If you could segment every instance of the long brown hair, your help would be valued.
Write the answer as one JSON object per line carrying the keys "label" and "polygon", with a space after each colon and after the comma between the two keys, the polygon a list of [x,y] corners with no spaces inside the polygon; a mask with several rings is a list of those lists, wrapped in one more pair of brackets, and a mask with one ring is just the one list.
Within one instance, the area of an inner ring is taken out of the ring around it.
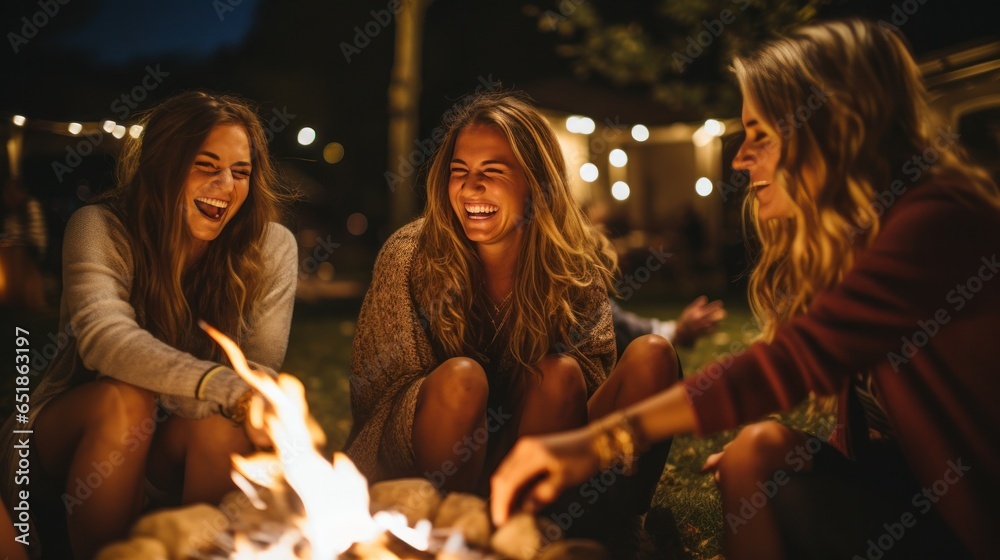
{"label": "long brown hair", "polygon": [[[786,188],[793,203],[793,218],[759,221],[755,196],[746,197],[744,224],[754,228],[763,248],[750,278],[749,298],[766,340],[772,337],[777,325],[806,310],[814,295],[837,284],[851,267],[857,250],[868,246],[880,230],[880,217],[885,209],[876,196],[892,186],[908,188],[929,177],[944,179],[956,188],[956,195],[999,206],[995,185],[985,171],[971,164],[959,144],[942,151],[935,148],[934,140],[945,130],[930,110],[918,68],[901,37],[894,31],[863,20],[853,19],[806,26],[766,44],[748,56],[735,58],[733,68],[744,96],[782,137],[777,186]],[[939,156],[925,176],[915,175],[906,162],[931,150]],[[805,169],[820,184],[806,186]]]}
{"label": "long brown hair", "polygon": [[579,303],[596,284],[611,292],[617,257],[606,238],[591,226],[569,192],[564,156],[554,134],[544,117],[519,94],[491,93],[477,95],[460,102],[428,171],[426,207],[414,273],[423,280],[417,298],[427,316],[429,329],[446,358],[474,353],[477,333],[485,318],[474,302],[483,282],[481,262],[473,244],[467,239],[448,199],[450,164],[458,134],[471,125],[484,124],[494,127],[505,136],[526,176],[530,194],[522,222],[522,245],[515,267],[511,303],[509,351],[522,371],[535,371],[535,364],[556,347],[570,353],[582,342],[581,324],[589,319],[580,316]]}
{"label": "long brown hair", "polygon": [[[142,136],[125,144],[117,169],[118,187],[100,199],[120,217],[126,231],[133,258],[133,279],[131,299],[139,324],[165,342],[206,359],[221,357],[215,346],[195,328],[195,321],[201,318],[240,340],[247,334],[252,307],[262,294],[264,234],[269,222],[280,220],[281,207],[288,195],[279,186],[269,154],[266,135],[251,103],[236,96],[187,91],[163,102],[141,117]],[[199,149],[214,127],[229,124],[240,125],[249,138],[252,170],[247,198],[232,219],[192,266],[186,266],[192,246],[185,219],[183,186]]]}

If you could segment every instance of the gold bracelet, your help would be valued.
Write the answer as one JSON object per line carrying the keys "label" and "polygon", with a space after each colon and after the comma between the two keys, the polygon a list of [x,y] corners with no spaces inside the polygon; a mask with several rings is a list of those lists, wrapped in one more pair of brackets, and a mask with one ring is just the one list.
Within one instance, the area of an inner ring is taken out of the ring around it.
{"label": "gold bracelet", "polygon": [[634,473],[636,469],[639,455],[646,450],[645,441],[641,438],[627,414],[622,412],[619,423],[610,428],[601,429],[594,425],[595,434],[594,443],[594,448],[599,460],[601,470],[607,470],[613,467],[617,461],[621,461],[623,474],[630,475]]}
{"label": "gold bracelet", "polygon": [[590,426],[594,434],[593,446],[599,462],[599,470],[605,471],[611,468],[615,457],[615,454],[611,444],[612,439],[608,431],[600,429],[599,425],[595,423]]}

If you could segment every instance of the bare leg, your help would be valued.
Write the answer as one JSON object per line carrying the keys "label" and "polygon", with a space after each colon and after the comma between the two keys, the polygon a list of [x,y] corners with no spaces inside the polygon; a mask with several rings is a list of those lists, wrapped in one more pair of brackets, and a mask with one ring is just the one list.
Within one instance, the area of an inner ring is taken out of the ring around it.
{"label": "bare leg", "polygon": [[618,363],[606,381],[601,385],[588,402],[589,419],[593,421],[641,401],[670,386],[678,380],[679,372],[676,353],[669,341],[659,335],[644,335],[634,340],[626,349]]}
{"label": "bare leg", "polygon": [[[669,341],[659,335],[646,335],[636,339],[628,346],[611,375],[592,396],[588,404],[589,416],[592,421],[641,401],[665,389],[675,383],[679,377],[679,366],[675,351]],[[672,440],[667,440],[651,447],[639,460],[637,472],[628,482],[632,512],[640,514],[647,511],[666,462]]]}
{"label": "bare leg", "polygon": [[8,515],[6,506],[0,501],[0,554],[7,560],[27,560],[27,554],[25,548],[15,540],[15,533],[12,520]]}
{"label": "bare leg", "polygon": [[82,385],[56,397],[44,407],[35,423],[35,441],[43,474],[66,490],[67,522],[71,546],[77,558],[92,558],[101,547],[114,540],[123,538],[138,514],[141,504],[145,466],[155,424],[153,418],[155,399],[151,392],[116,380],[103,379]]}
{"label": "bare leg", "polygon": [[581,368],[573,357],[566,355],[548,355],[539,362],[538,367],[541,372],[541,376],[526,375],[525,391],[520,412],[519,437],[530,435],[558,432],[580,427],[587,423],[587,394],[585,382]]}
{"label": "bare leg", "polygon": [[[474,491],[482,471],[486,450],[486,445],[465,445],[477,430],[485,430],[486,412],[489,389],[485,372],[479,364],[468,358],[451,358],[440,365],[425,378],[419,392],[412,432],[416,468],[421,472],[454,472],[445,480],[443,491]],[[454,469],[444,468],[453,464]]]}
{"label": "bare leg", "polygon": [[181,495],[181,503],[186,504],[201,502],[218,505],[225,494],[236,488],[231,479],[231,454],[247,455],[254,450],[243,427],[217,414],[202,419],[190,419],[174,416],[165,421],[157,434],[153,448],[148,473],[151,482],[161,489]]}
{"label": "bare leg", "polygon": [[[750,500],[754,494],[760,492],[758,484],[772,479],[777,471],[792,468],[786,458],[796,447],[806,444],[808,435],[773,421],[765,421],[745,427],[726,448],[718,464],[717,482],[722,498],[722,506],[727,528],[724,532],[724,544],[727,558],[739,560],[756,558],[767,559],[779,559],[785,557],[779,531],[770,500],[755,510],[753,515],[747,519],[740,514],[741,500]],[[811,469],[811,455],[806,462],[805,472]]]}

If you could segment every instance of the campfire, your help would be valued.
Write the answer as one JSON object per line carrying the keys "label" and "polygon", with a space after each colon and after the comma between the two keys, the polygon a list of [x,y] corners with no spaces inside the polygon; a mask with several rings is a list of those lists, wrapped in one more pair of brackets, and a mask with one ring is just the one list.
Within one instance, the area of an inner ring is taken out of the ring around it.
{"label": "campfire", "polygon": [[293,376],[283,373],[276,379],[250,369],[242,352],[232,340],[208,325],[202,327],[223,347],[237,373],[264,398],[254,400],[248,415],[252,426],[265,431],[274,445],[273,451],[260,451],[248,456],[234,455],[232,477],[239,490],[228,495],[218,507],[202,504],[151,513],[137,522],[128,541],[111,544],[98,555],[98,560],[133,558],[276,560],[280,559],[343,560],[438,559],[442,560],[592,558],[608,558],[606,551],[594,541],[563,540],[559,527],[547,519],[519,513],[501,528],[493,530],[485,500],[470,494],[452,493],[444,497],[426,479],[399,479],[369,486],[365,478],[345,455],[336,452],[329,461],[316,450],[326,439],[310,416],[302,384]]}

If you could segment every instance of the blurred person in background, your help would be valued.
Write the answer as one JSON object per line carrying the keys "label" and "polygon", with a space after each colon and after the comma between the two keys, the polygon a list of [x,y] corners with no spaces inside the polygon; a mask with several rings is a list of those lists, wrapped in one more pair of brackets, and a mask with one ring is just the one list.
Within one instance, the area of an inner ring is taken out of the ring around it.
{"label": "blurred person in background", "polygon": [[29,195],[18,178],[9,178],[5,184],[0,201],[0,213],[3,229],[0,233],[0,306],[19,308],[37,312],[46,306],[41,265],[46,253],[48,239],[44,214],[40,203]]}

